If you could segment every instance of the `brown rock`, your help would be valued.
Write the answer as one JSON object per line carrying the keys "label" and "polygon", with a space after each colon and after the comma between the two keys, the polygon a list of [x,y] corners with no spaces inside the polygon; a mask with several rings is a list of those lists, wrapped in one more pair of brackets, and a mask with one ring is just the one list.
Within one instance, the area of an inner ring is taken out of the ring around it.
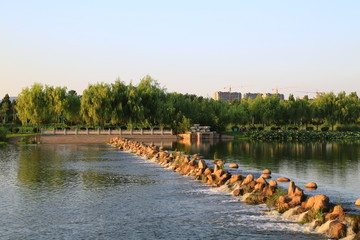
{"label": "brown rock", "polygon": [[296,187],[294,182],[292,181],[290,181],[288,189],[288,194],[286,195],[293,196],[295,193],[295,187]]}
{"label": "brown rock", "polygon": [[229,164],[229,168],[233,168],[237,169],[239,167],[238,164],[234,163],[230,163],[232,164]]}
{"label": "brown rock", "polygon": [[241,181],[242,179],[242,175],[232,175],[230,179],[229,185],[230,184],[232,184],[237,181]]}
{"label": "brown rock", "polygon": [[252,174],[248,174],[242,183],[242,185],[245,185],[249,183],[254,180],[254,176]]}
{"label": "brown rock", "polygon": [[336,220],[332,222],[331,222],[329,226],[329,234],[330,238],[333,238],[338,239],[346,237],[347,231],[347,226],[344,224]]}
{"label": "brown rock", "polygon": [[294,196],[289,203],[290,206],[292,207],[300,205],[302,201],[302,196]]}
{"label": "brown rock", "polygon": [[270,169],[266,169],[261,172],[264,174],[271,174],[271,170]]}
{"label": "brown rock", "polygon": [[275,180],[271,180],[270,179],[269,184],[271,187],[276,187],[277,186],[277,182]]}
{"label": "brown rock", "polygon": [[262,174],[261,177],[265,179],[270,179],[271,177],[271,175],[269,174]]}
{"label": "brown rock", "polygon": [[265,184],[263,183],[257,183],[254,188],[254,191],[262,191],[265,186]]}
{"label": "brown rock", "polygon": [[341,221],[343,221],[345,217],[344,213],[344,209],[339,205],[338,205],[336,206],[335,206],[332,212],[327,214],[326,213],[325,219],[328,220],[332,220],[337,219]]}
{"label": "brown rock", "polygon": [[284,177],[280,177],[276,180],[279,182],[288,182],[291,180],[288,178]]}
{"label": "brown rock", "polygon": [[308,209],[313,208],[311,209],[318,210],[325,209],[325,210],[329,208],[329,198],[325,195],[316,195],[311,197],[306,201],[305,208]]}
{"label": "brown rock", "polygon": [[219,179],[220,179],[221,175],[225,174],[223,173],[225,172],[221,169],[216,170],[218,171],[214,171],[215,176]]}
{"label": "brown rock", "polygon": [[207,166],[204,160],[203,161],[202,159],[198,161],[198,168],[203,169],[207,168]]}
{"label": "brown rock", "polygon": [[218,160],[214,160],[213,163],[218,166],[221,167],[224,163],[224,161],[220,159],[216,159]]}
{"label": "brown rock", "polygon": [[261,176],[255,181],[258,183],[267,184],[266,180],[262,177]]}
{"label": "brown rock", "polygon": [[355,204],[356,206],[360,206],[360,198],[356,200]]}
{"label": "brown rock", "polygon": [[243,189],[239,188],[236,189],[232,191],[234,192],[230,193],[234,196],[238,196],[243,195]]}
{"label": "brown rock", "polygon": [[266,196],[271,196],[275,193],[276,189],[276,187],[271,186],[267,186],[269,187],[264,188],[263,192],[264,192]]}
{"label": "brown rock", "polygon": [[306,184],[305,187],[311,189],[316,189],[317,188],[317,184],[314,182],[310,182]]}
{"label": "brown rock", "polygon": [[212,173],[212,172],[211,168],[206,168],[204,172],[205,175],[208,175]]}

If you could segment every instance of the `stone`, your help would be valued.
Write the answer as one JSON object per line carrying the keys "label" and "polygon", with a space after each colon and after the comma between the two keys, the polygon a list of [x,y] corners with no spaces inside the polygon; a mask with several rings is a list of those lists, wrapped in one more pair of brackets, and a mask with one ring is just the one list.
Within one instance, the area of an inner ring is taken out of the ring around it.
{"label": "stone", "polygon": [[329,198],[325,195],[317,195],[310,197],[306,202],[305,207],[306,209],[310,209],[311,208],[315,210],[324,210],[329,209]]}
{"label": "stone", "polygon": [[244,193],[243,189],[239,188],[238,188],[234,190],[233,190],[231,194],[234,196],[238,196],[243,195],[243,191]]}
{"label": "stone", "polygon": [[242,185],[245,185],[249,183],[254,180],[254,176],[252,174],[248,174],[242,183]]}
{"label": "stone", "polygon": [[269,174],[262,174],[261,177],[265,179],[270,179],[271,177],[271,175]]}
{"label": "stone", "polygon": [[317,188],[317,184],[314,182],[310,182],[306,184],[305,187],[311,189],[316,189]]}
{"label": "stone", "polygon": [[206,175],[212,174],[212,169],[210,168],[206,168],[204,172],[205,176]]}
{"label": "stone", "polygon": [[238,164],[234,163],[230,163],[232,164],[229,164],[229,168],[232,168],[237,169],[239,167]]}
{"label": "stone", "polygon": [[271,170],[270,169],[266,169],[261,172],[264,174],[271,174]]}
{"label": "stone", "polygon": [[207,168],[207,166],[204,160],[203,161],[202,159],[198,161],[198,168],[203,169]]}
{"label": "stone", "polygon": [[287,195],[292,196],[295,194],[295,187],[296,187],[294,182],[292,181],[290,181],[288,189],[288,191]]}
{"label": "stone", "polygon": [[326,214],[325,219],[328,220],[332,220],[337,219],[341,221],[343,221],[345,219],[344,210],[340,205],[336,205],[331,213]]}
{"label": "stone", "polygon": [[356,200],[355,204],[356,206],[360,206],[360,198]]}
{"label": "stone", "polygon": [[347,226],[344,224],[336,220],[334,221],[332,221],[329,226],[329,237],[332,238],[338,239],[346,237],[347,231]]}
{"label": "stone", "polygon": [[274,180],[270,180],[269,183],[270,186],[273,187],[277,187],[277,182]]}
{"label": "stone", "polygon": [[237,181],[241,181],[243,179],[242,176],[243,175],[232,175],[230,179],[229,185],[230,184],[232,184],[236,182]]}
{"label": "stone", "polygon": [[288,178],[284,177],[281,177],[277,178],[277,181],[280,182],[288,182],[291,180]]}
{"label": "stone", "polygon": [[260,176],[256,181],[256,183],[258,183],[267,184],[266,180],[264,178]]}

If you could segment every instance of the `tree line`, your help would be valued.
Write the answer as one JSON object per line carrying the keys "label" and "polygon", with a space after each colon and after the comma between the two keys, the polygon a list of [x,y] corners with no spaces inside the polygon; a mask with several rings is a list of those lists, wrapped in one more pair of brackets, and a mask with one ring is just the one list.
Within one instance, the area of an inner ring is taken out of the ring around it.
{"label": "tree line", "polygon": [[179,133],[187,131],[192,124],[197,123],[202,125],[211,126],[214,131],[223,132],[227,126],[249,127],[255,125],[270,126],[274,125],[282,127],[291,126],[304,127],[310,125],[318,126],[325,124],[333,129],[338,124],[345,125],[358,124],[360,119],[360,107],[359,98],[355,92],[348,94],[341,92],[337,95],[331,92],[322,94],[313,99],[306,97],[300,99],[290,95],[288,100],[281,100],[277,94],[264,98],[260,95],[253,99],[236,100],[232,102],[216,101],[212,99],[194,95],[175,93],[170,93],[155,80],[149,76],[145,76],[136,87],[131,83],[127,85],[118,79],[112,84],[102,83],[90,84],[80,96],[73,90],[68,91],[66,87],[56,87],[35,83],[30,87],[24,88],[15,101],[11,102],[7,94],[0,103],[0,115],[3,123],[19,122],[23,125],[31,124],[40,127],[47,124],[63,123],[68,126],[75,125],[81,125],[105,127],[140,128],[157,128],[168,127]]}

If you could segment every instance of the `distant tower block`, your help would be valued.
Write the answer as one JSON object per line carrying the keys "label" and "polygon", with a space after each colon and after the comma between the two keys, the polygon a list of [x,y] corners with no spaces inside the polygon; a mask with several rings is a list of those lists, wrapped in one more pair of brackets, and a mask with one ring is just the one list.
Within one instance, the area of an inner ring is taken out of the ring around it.
{"label": "distant tower block", "polygon": [[231,102],[236,99],[240,101],[241,99],[241,93],[239,92],[223,92],[219,91],[214,93],[214,100],[229,101]]}

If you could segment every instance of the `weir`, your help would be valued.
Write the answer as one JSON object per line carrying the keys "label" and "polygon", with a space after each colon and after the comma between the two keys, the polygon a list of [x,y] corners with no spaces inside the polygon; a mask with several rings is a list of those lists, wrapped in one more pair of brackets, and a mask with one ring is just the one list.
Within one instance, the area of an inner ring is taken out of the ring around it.
{"label": "weir", "polygon": [[[251,173],[244,177],[232,170],[226,169],[222,160],[216,160],[211,163],[202,159],[197,155],[190,156],[180,152],[175,152],[169,153],[154,145],[146,145],[142,143],[118,138],[112,138],[109,143],[113,146],[125,151],[131,151],[137,154],[161,165],[166,168],[194,178],[210,185],[216,187],[222,191],[229,192],[234,196],[238,196],[247,203],[252,204],[266,204],[275,211],[281,213],[283,218],[297,219],[298,222],[305,223],[315,233],[321,233],[331,238],[338,239],[342,238],[351,239],[359,239],[360,235],[360,216],[355,214],[348,214],[341,206],[331,203],[328,197],[324,195],[317,195],[310,197],[305,195],[303,190],[290,181],[289,186],[287,190],[278,187],[275,180],[266,181],[271,172],[269,169],[264,170],[262,175],[256,179]],[[232,166],[236,169],[238,166]]]}

